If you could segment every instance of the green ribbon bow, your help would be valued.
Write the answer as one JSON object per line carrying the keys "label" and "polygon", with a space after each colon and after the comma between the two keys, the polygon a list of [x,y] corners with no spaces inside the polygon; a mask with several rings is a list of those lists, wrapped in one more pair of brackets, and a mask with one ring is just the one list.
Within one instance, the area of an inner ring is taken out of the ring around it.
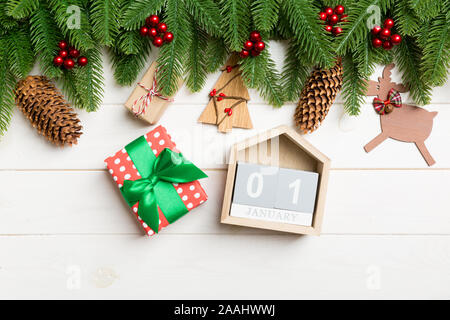
{"label": "green ribbon bow", "polygon": [[159,218],[158,205],[169,223],[173,223],[187,213],[188,210],[178,194],[172,183],[186,183],[208,177],[205,173],[198,168],[191,162],[185,159],[181,153],[176,153],[166,147],[157,158],[144,137],[140,137],[125,147],[126,150],[142,178],[135,181],[126,180],[121,190],[123,196],[131,208],[137,203],[139,203],[139,215],[146,224],[157,234],[159,230]]}

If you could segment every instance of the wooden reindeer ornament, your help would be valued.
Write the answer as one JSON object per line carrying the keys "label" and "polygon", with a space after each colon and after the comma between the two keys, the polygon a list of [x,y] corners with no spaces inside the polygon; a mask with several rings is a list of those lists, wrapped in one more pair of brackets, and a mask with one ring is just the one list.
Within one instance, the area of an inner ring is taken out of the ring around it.
{"label": "wooden reindeer ornament", "polygon": [[218,126],[218,131],[226,133],[231,131],[233,127],[250,129],[253,127],[247,106],[247,103],[250,99],[248,91],[241,77],[241,72],[237,64],[238,60],[238,55],[232,55],[227,62],[226,66],[222,70],[222,74],[219,78],[210,94],[210,101],[198,120],[200,122],[210,124],[214,124]]}
{"label": "wooden reindeer ornament", "polygon": [[386,66],[383,72],[383,76],[376,81],[369,81],[367,96],[377,96],[374,101],[374,105],[376,110],[380,115],[382,133],[375,138],[364,147],[366,152],[370,152],[384,141],[389,138],[404,142],[415,143],[428,165],[431,166],[436,163],[425,145],[425,141],[431,133],[433,126],[433,120],[438,112],[430,112],[420,107],[404,104],[401,101],[400,92],[406,92],[409,90],[402,84],[398,84],[391,81],[392,69],[396,66],[393,64]]}

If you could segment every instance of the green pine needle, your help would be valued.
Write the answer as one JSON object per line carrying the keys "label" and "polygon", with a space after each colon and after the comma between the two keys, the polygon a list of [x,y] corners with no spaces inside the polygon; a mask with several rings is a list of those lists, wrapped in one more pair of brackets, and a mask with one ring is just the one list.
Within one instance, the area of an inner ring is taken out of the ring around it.
{"label": "green pine needle", "polygon": [[219,35],[221,26],[221,22],[220,15],[216,13],[218,13],[220,9],[216,3],[212,0],[185,0],[187,8],[197,23],[206,31],[211,35]]}
{"label": "green pine needle", "polygon": [[39,54],[39,60],[42,72],[48,77],[55,78],[62,76],[61,68],[54,66],[53,62],[53,58],[57,55],[58,51],[57,43],[62,37],[55,22],[52,17],[52,15],[46,6],[41,3],[40,5],[32,15],[30,19],[30,29],[31,41],[34,47],[34,51]]}
{"label": "green pine needle", "polygon": [[366,79],[362,77],[358,70],[357,66],[353,60],[350,56],[346,56],[343,60],[343,68],[344,72],[343,79],[343,85],[342,94],[345,101],[344,106],[345,111],[350,115],[355,116],[359,115],[361,106],[365,100],[365,95],[367,91],[367,83]]}
{"label": "green pine needle", "polygon": [[290,41],[285,60],[283,72],[282,83],[284,94],[287,101],[293,101],[298,100],[305,82],[308,77],[310,73],[310,67],[298,58],[297,53],[302,51],[294,41]]}
{"label": "green pine needle", "polygon": [[133,54],[127,55],[121,52],[111,51],[112,61],[114,72],[114,78],[120,85],[127,86],[133,85],[137,80],[137,78],[141,70],[145,67],[149,52],[150,51],[144,49],[141,53],[137,54]]}
{"label": "green pine needle", "polygon": [[[153,14],[157,14],[160,12],[166,1],[164,0],[154,0],[150,1],[146,0],[130,0],[125,9],[122,18],[122,26],[127,30],[135,30],[141,27],[145,23],[145,19],[149,16]],[[168,28],[172,28],[170,24]]]}
{"label": "green pine needle", "polygon": [[27,76],[33,67],[35,57],[31,47],[31,40],[28,32],[25,27],[17,30],[15,32],[11,32],[6,38],[6,42],[8,50],[9,60],[9,67],[12,73],[18,78],[23,78]]}
{"label": "green pine needle", "polygon": [[186,66],[187,75],[186,82],[186,86],[193,92],[197,92],[201,90],[204,85],[206,81],[207,70],[206,69],[206,55],[205,51],[207,46],[207,34],[202,30],[194,19],[191,19],[191,32],[192,36],[188,52]]}
{"label": "green pine needle", "polygon": [[435,17],[438,15],[446,0],[409,0],[409,4],[411,8],[415,11],[416,15],[422,19],[424,21]]}
{"label": "green pine needle", "polygon": [[206,55],[206,62],[207,72],[212,73],[216,71],[224,65],[229,54],[226,46],[222,39],[216,38],[210,38],[208,41]]}
{"label": "green pine needle", "polygon": [[254,0],[252,6],[252,12],[255,25],[258,30],[267,32],[271,30],[274,26],[277,21],[280,7],[280,0]]}
{"label": "green pine needle", "polygon": [[403,36],[409,35],[413,35],[418,29],[422,24],[420,20],[416,15],[414,10],[409,6],[408,1],[410,0],[397,0],[394,12],[395,12],[395,19],[398,30]]}
{"label": "green pine needle", "polygon": [[403,83],[409,87],[412,98],[419,104],[425,105],[430,103],[431,99],[431,86],[423,80],[422,73],[420,69],[420,58],[422,54],[420,49],[413,38],[407,37],[398,45],[395,51],[397,64],[399,69],[403,75]]}
{"label": "green pine needle", "polygon": [[142,37],[138,30],[130,31],[124,31],[119,34],[117,38],[118,40],[116,44],[117,48],[123,53],[128,55],[129,54],[138,54],[142,52],[146,48],[150,46],[150,39],[147,37]]}
{"label": "green pine needle", "polygon": [[250,31],[251,14],[250,9],[250,0],[220,0],[222,19],[222,31],[225,41],[232,51],[241,51],[245,40],[248,39]]}
{"label": "green pine needle", "polygon": [[184,64],[189,42],[192,36],[190,30],[189,17],[185,6],[183,2],[178,0],[167,0],[166,10],[167,16],[165,20],[171,31],[174,35],[174,39],[171,43],[163,45],[160,51],[160,54],[157,61],[160,67],[158,75],[158,80],[159,88],[162,94],[167,96],[171,96],[177,92],[178,88],[178,83],[184,72]]}
{"label": "green pine needle", "polygon": [[5,38],[0,37],[0,136],[2,136],[6,131],[10,123],[15,105],[14,100],[14,96],[13,91],[16,83],[15,79],[9,70],[9,62],[6,42],[7,42]]}
{"label": "green pine needle", "polygon": [[334,55],[329,37],[325,33],[323,26],[318,20],[318,13],[317,8],[312,5],[308,0],[284,0],[283,5],[283,10],[289,22],[296,41],[304,50],[312,63],[322,66],[329,66],[333,64],[334,59]]}
{"label": "green pine needle", "polygon": [[7,10],[8,14],[16,19],[22,19],[29,16],[38,6],[39,4],[39,0],[9,0],[7,4]]}
{"label": "green pine needle", "polygon": [[92,24],[92,30],[95,37],[103,44],[109,46],[113,43],[119,31],[119,20],[120,4],[121,0],[93,0],[91,6],[91,14],[90,16]]}
{"label": "green pine needle", "polygon": [[58,26],[61,30],[63,34],[69,41],[71,45],[83,50],[87,50],[98,46],[92,38],[92,31],[86,9],[81,5],[86,1],[80,0],[47,0],[49,7]]}

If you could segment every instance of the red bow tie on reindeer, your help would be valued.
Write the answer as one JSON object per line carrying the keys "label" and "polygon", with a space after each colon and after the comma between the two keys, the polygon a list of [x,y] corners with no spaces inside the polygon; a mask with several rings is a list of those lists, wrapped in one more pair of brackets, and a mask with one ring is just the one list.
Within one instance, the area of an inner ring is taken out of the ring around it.
{"label": "red bow tie on reindeer", "polygon": [[373,102],[375,109],[380,115],[382,133],[375,138],[364,147],[366,152],[370,152],[387,139],[390,138],[404,142],[415,143],[424,158],[429,166],[435,165],[435,161],[429,152],[424,142],[430,136],[433,126],[433,120],[438,112],[429,112],[425,109],[410,105],[403,104],[400,94],[409,91],[403,84],[398,84],[391,81],[392,69],[396,66],[393,64],[386,66],[383,72],[383,76],[376,81],[368,81],[368,96],[377,96]]}

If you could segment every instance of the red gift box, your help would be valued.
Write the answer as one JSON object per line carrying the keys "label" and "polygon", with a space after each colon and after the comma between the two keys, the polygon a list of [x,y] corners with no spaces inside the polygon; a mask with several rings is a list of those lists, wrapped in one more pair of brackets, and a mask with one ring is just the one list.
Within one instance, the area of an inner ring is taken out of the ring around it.
{"label": "red gift box", "polygon": [[[141,179],[141,177],[125,148],[116,153],[114,156],[110,157],[105,160],[108,169],[114,180],[120,189],[123,187],[125,179],[133,181]],[[181,199],[189,212],[207,200],[207,196],[199,181],[195,181],[187,183],[172,184]],[[175,152],[179,153],[174,143],[164,127],[160,126],[146,134],[144,137],[153,151],[157,158],[163,150],[167,148]],[[145,231],[150,236],[156,234],[139,216],[138,202],[132,207],[132,211]],[[160,208],[158,207],[160,223],[159,224],[159,231],[169,225],[169,223]]]}

